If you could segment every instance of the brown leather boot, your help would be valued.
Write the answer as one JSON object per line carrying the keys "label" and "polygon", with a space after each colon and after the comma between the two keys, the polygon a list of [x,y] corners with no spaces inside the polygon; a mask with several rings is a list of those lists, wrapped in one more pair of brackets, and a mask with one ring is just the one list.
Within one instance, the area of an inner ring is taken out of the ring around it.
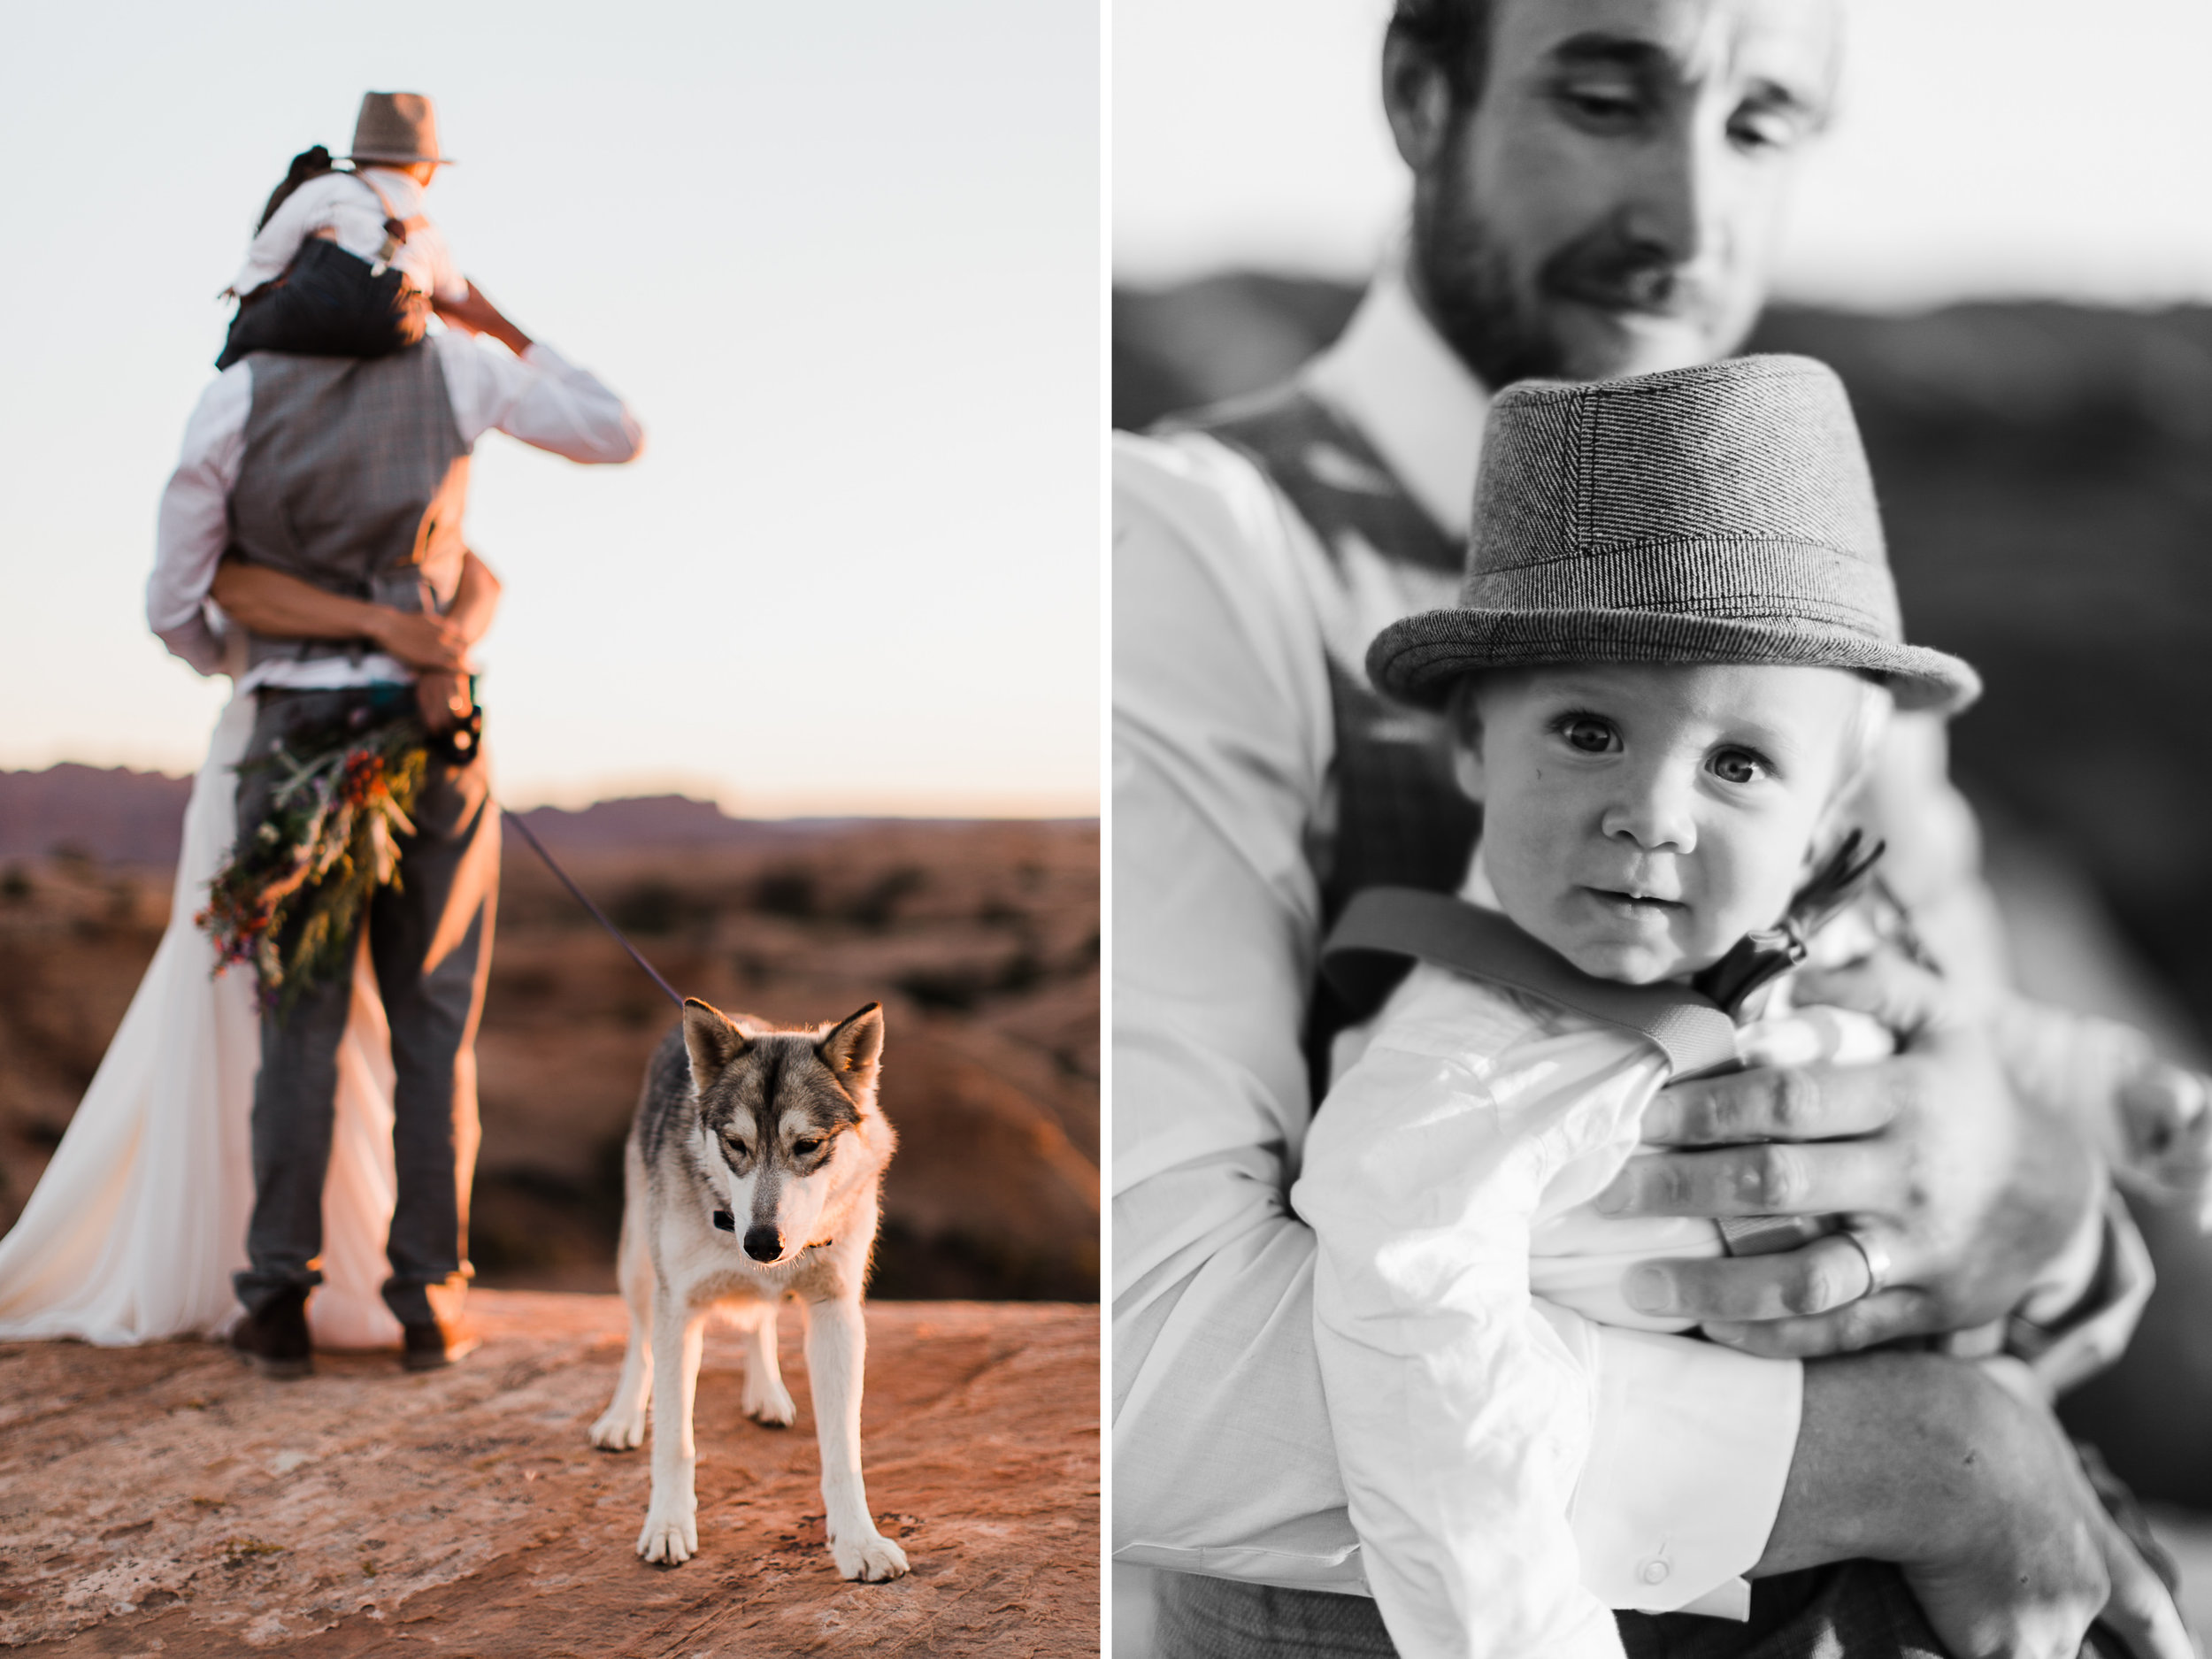
{"label": "brown leather boot", "polygon": [[304,1310],[309,1292],[303,1287],[280,1291],[257,1310],[251,1310],[234,1327],[230,1340],[234,1350],[250,1361],[263,1376],[276,1379],[295,1379],[312,1374],[311,1341]]}

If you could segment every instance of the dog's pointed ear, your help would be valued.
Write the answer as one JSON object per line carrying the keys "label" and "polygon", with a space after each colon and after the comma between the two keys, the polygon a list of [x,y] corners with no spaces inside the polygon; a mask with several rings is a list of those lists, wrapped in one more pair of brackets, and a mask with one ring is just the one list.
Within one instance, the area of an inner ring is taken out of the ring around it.
{"label": "dog's pointed ear", "polygon": [[873,1087],[883,1042],[883,1020],[880,1004],[872,1002],[838,1024],[817,1041],[817,1053],[841,1082],[858,1094]]}
{"label": "dog's pointed ear", "polygon": [[730,1019],[710,1005],[697,999],[687,999],[683,1005],[683,1029],[695,1086],[704,1087],[750,1048],[750,1038]]}

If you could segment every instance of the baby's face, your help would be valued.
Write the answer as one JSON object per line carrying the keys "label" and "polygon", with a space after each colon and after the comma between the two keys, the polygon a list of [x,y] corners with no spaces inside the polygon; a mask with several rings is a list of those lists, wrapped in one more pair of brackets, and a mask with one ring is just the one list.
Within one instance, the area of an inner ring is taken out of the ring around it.
{"label": "baby's face", "polygon": [[1485,802],[1484,858],[1506,915],[1591,975],[1627,983],[1648,983],[1695,972],[1716,961],[1747,932],[1777,924],[1806,872],[1807,856],[1851,765],[1869,687],[1844,671],[1780,666],[1597,665],[1497,672],[1484,676],[1474,693],[1481,734],[1465,759],[1469,789]]}

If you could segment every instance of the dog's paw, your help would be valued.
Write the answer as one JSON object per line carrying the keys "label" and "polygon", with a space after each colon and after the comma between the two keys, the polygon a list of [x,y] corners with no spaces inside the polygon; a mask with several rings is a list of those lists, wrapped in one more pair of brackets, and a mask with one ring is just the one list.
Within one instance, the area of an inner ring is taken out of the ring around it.
{"label": "dog's paw", "polygon": [[843,1578],[873,1582],[888,1580],[906,1574],[910,1569],[901,1547],[871,1529],[864,1532],[833,1538],[830,1541],[831,1552]]}
{"label": "dog's paw", "polygon": [[741,1396],[741,1408],[746,1416],[765,1426],[789,1427],[795,1420],[795,1406],[788,1392],[780,1380],[758,1385],[749,1374],[745,1381]]}
{"label": "dog's paw", "polygon": [[645,1561],[679,1566],[697,1553],[696,1523],[694,1513],[667,1514],[657,1509],[649,1509],[636,1545],[637,1552]]}
{"label": "dog's paw", "polygon": [[633,1449],[642,1444],[647,1416],[642,1410],[629,1413],[611,1407],[595,1421],[590,1431],[591,1444],[597,1448],[617,1451]]}

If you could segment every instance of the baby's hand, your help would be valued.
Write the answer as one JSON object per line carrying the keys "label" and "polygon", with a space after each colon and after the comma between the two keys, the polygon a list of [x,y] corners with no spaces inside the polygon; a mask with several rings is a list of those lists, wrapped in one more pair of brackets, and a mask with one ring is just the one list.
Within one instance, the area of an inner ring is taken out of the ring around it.
{"label": "baby's hand", "polygon": [[2194,1202],[2199,1207],[2200,1225],[2212,1226],[2212,1099],[2205,1076],[2161,1062],[2146,1067],[2121,1087],[2117,1097],[2127,1149],[2124,1176],[2152,1197],[2170,1202]]}

